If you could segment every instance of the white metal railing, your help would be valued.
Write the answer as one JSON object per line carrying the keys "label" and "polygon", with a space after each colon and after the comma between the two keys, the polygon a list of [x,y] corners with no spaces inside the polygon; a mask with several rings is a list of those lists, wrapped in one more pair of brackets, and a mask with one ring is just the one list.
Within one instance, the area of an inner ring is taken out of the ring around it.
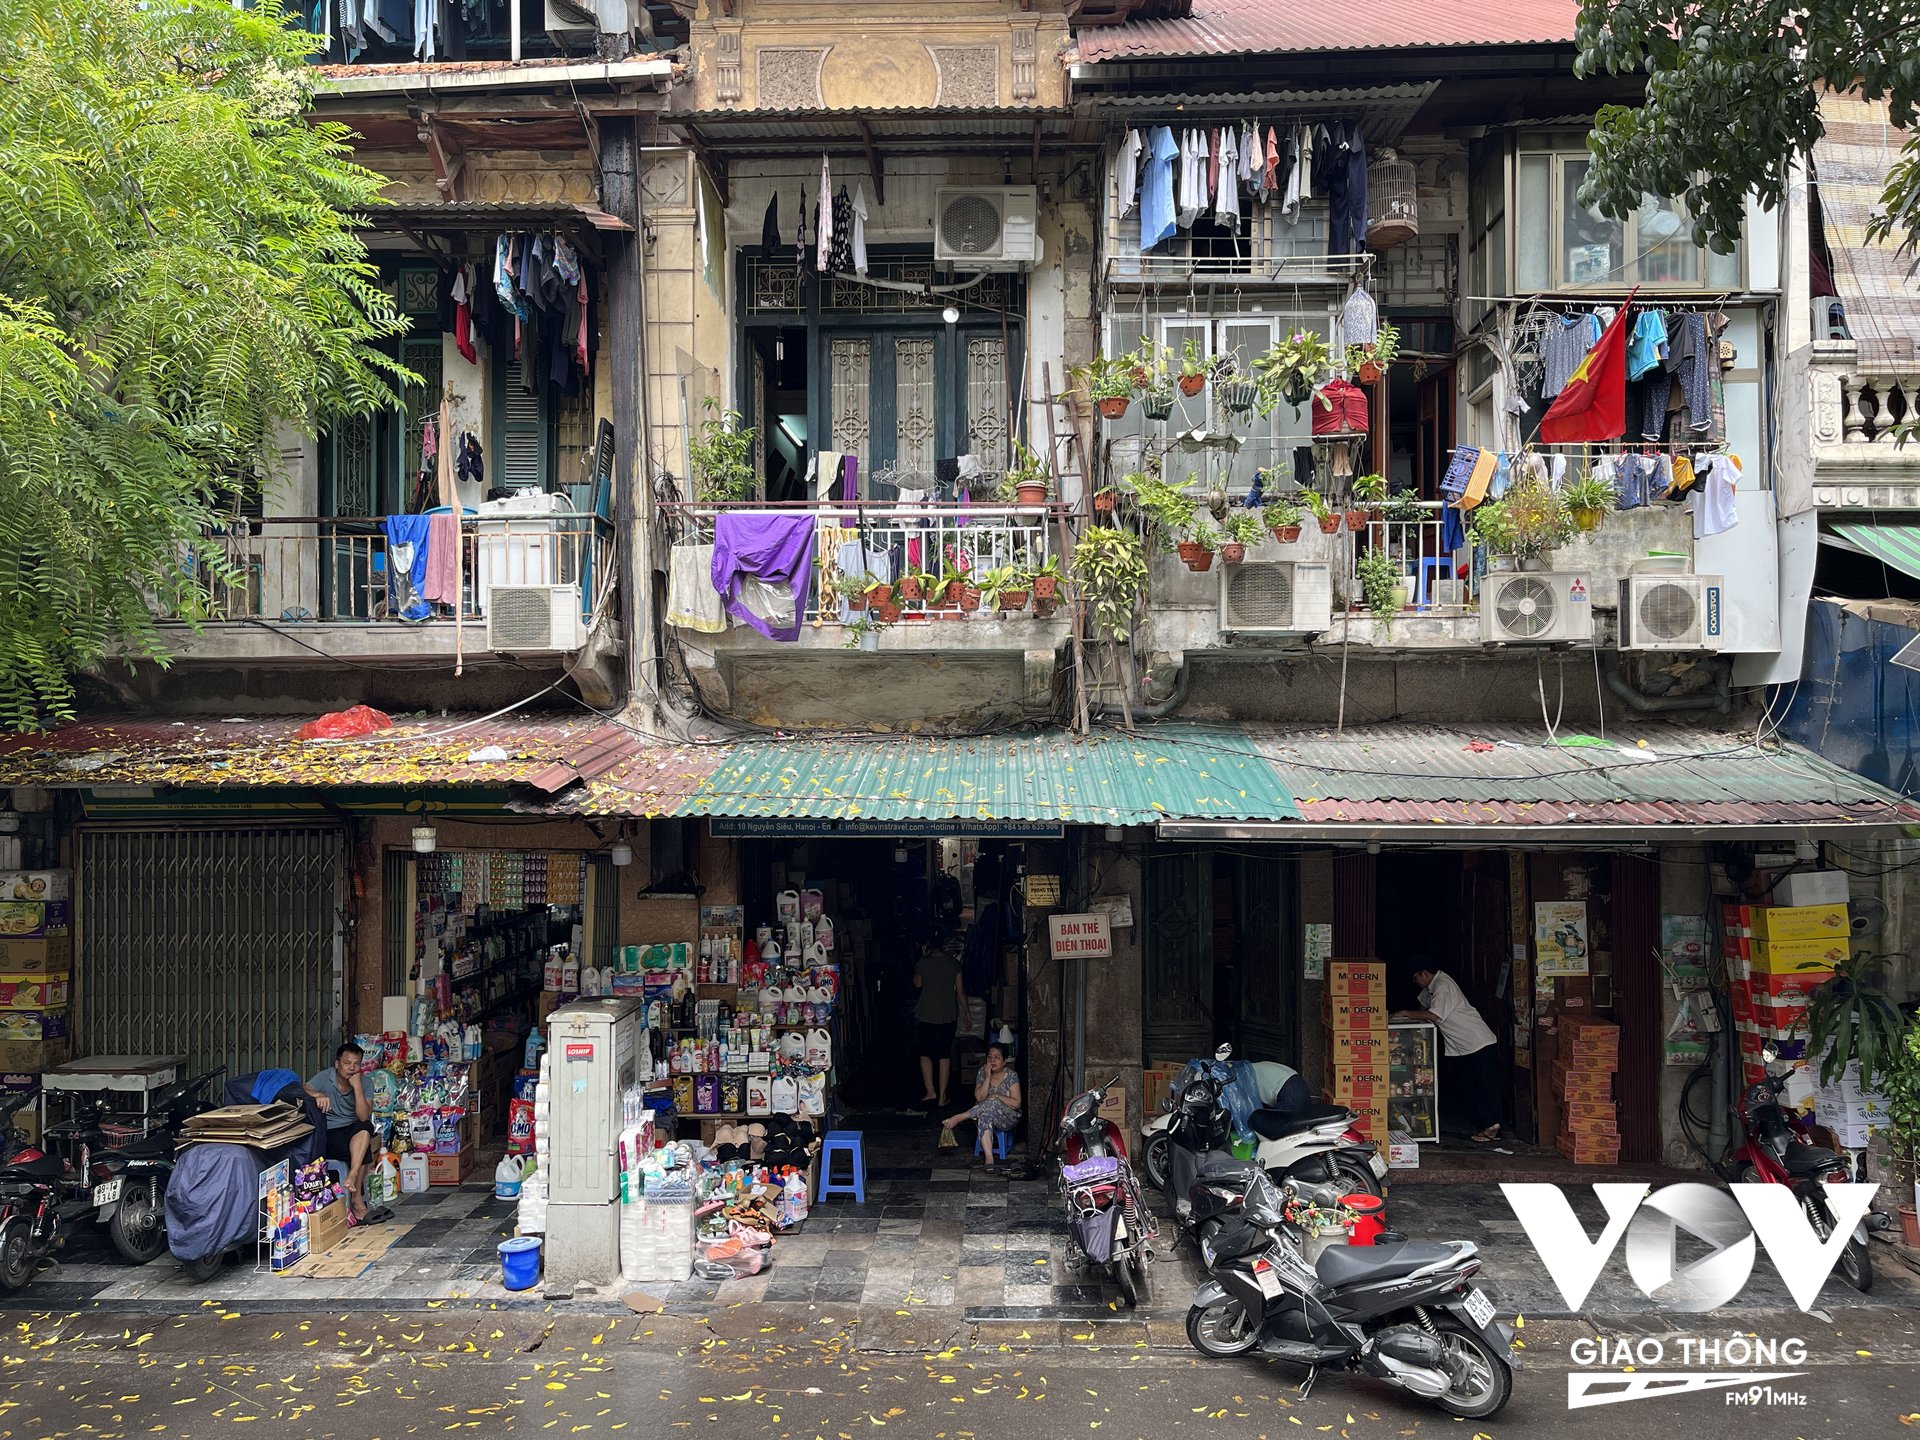
{"label": "white metal railing", "polygon": [[[1471,610],[1478,592],[1478,566],[1472,541],[1464,541],[1457,550],[1448,550],[1443,543],[1445,528],[1442,501],[1399,501],[1372,509],[1363,531],[1353,535],[1347,550],[1346,593],[1352,606],[1365,604],[1357,563],[1364,554],[1384,552],[1398,562],[1409,593],[1405,613],[1449,615]],[[1419,518],[1386,518],[1389,513],[1402,513],[1415,503],[1419,509]]]}

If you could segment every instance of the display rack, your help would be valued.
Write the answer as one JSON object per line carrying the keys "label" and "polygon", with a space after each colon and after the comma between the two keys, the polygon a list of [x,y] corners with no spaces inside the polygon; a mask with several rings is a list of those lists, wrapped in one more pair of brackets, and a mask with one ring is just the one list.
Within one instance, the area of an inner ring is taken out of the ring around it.
{"label": "display rack", "polygon": [[1438,1070],[1439,1038],[1436,1025],[1420,1021],[1396,1021],[1389,1023],[1389,1067],[1388,1132],[1402,1134],[1416,1143],[1435,1142],[1440,1138]]}

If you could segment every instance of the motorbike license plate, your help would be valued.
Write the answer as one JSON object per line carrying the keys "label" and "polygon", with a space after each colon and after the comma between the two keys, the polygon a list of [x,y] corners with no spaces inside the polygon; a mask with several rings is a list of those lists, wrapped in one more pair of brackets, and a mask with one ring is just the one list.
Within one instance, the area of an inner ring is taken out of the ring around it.
{"label": "motorbike license plate", "polygon": [[1388,1164],[1384,1157],[1377,1151],[1369,1157],[1369,1165],[1376,1179],[1384,1180],[1388,1172]]}
{"label": "motorbike license plate", "polygon": [[91,1194],[91,1203],[97,1207],[119,1201],[122,1189],[122,1181],[117,1178],[94,1187]]}
{"label": "motorbike license plate", "polygon": [[1476,1287],[1469,1287],[1464,1298],[1463,1306],[1468,1316],[1476,1326],[1484,1328],[1492,1322],[1495,1316],[1495,1307],[1491,1299]]}

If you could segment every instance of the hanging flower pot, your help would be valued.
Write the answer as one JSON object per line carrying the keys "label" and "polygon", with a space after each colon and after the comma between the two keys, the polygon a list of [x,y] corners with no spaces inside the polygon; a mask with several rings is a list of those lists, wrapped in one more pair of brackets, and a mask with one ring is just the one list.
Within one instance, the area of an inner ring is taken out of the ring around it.
{"label": "hanging flower pot", "polygon": [[1252,409],[1258,397],[1258,388],[1255,383],[1247,381],[1235,381],[1218,386],[1218,393],[1223,407],[1231,413],[1244,414]]}
{"label": "hanging flower pot", "polygon": [[1598,528],[1604,518],[1605,511],[1597,507],[1576,507],[1571,511],[1578,531],[1591,532]]}
{"label": "hanging flower pot", "polygon": [[1197,396],[1206,385],[1206,376],[1204,372],[1196,374],[1179,376],[1178,387],[1182,395],[1189,397]]}
{"label": "hanging flower pot", "polygon": [[1126,413],[1130,404],[1130,398],[1123,395],[1102,397],[1096,401],[1096,407],[1102,418],[1111,421],[1121,419]]}
{"label": "hanging flower pot", "polygon": [[1330,535],[1338,533],[1344,524],[1344,517],[1339,511],[1323,516],[1317,517],[1320,530],[1323,534]]}
{"label": "hanging flower pot", "polygon": [[899,586],[899,600],[904,603],[920,602],[923,598],[923,590],[922,583],[917,576],[906,576],[901,579]]}
{"label": "hanging flower pot", "polygon": [[1301,527],[1299,523],[1273,527],[1272,534],[1277,543],[1288,544],[1297,542],[1301,533]]}
{"label": "hanging flower pot", "polygon": [[998,608],[1003,613],[1015,613],[1025,609],[1030,598],[1030,592],[1026,590],[1003,590],[998,597]]}
{"label": "hanging flower pot", "polygon": [[1380,365],[1376,362],[1370,359],[1361,364],[1356,372],[1359,382],[1366,385],[1371,385],[1377,383],[1382,373]]}
{"label": "hanging flower pot", "polygon": [[1170,392],[1160,391],[1149,395],[1143,402],[1143,412],[1149,421],[1165,421],[1171,417],[1175,398]]}
{"label": "hanging flower pot", "polygon": [[1179,542],[1177,549],[1179,557],[1189,570],[1199,574],[1210,569],[1214,552],[1206,546],[1196,542]]}
{"label": "hanging flower pot", "polygon": [[1345,515],[1348,528],[1355,533],[1363,533],[1367,527],[1370,513],[1364,508],[1355,508],[1346,510]]}
{"label": "hanging flower pot", "polygon": [[1036,575],[1033,580],[1033,595],[1037,601],[1048,601],[1057,599],[1058,593],[1059,577],[1052,575]]}
{"label": "hanging flower pot", "polygon": [[1229,565],[1238,565],[1244,560],[1245,548],[1244,544],[1236,542],[1226,542],[1221,547],[1221,553],[1225,563]]}
{"label": "hanging flower pot", "polygon": [[1045,620],[1052,618],[1057,611],[1059,603],[1057,598],[1044,598],[1036,592],[1034,603],[1034,614],[1037,619]]}
{"label": "hanging flower pot", "polygon": [[902,612],[899,604],[894,601],[890,594],[887,600],[873,607],[879,621],[884,624],[891,624],[896,623],[900,620]]}
{"label": "hanging flower pot", "polygon": [[1306,377],[1296,374],[1288,378],[1282,388],[1282,395],[1288,404],[1296,407],[1304,405],[1312,398],[1312,384]]}
{"label": "hanging flower pot", "polygon": [[1129,371],[1129,376],[1136,389],[1145,390],[1152,384],[1152,373],[1146,366],[1135,364]]}
{"label": "hanging flower pot", "polygon": [[1111,489],[1103,489],[1095,492],[1091,498],[1092,510],[1097,514],[1111,514],[1115,509],[1117,497],[1116,492]]}
{"label": "hanging flower pot", "polygon": [[892,587],[885,584],[874,584],[869,586],[864,595],[865,608],[878,611],[884,606],[892,603]]}
{"label": "hanging flower pot", "polygon": [[976,613],[980,606],[982,597],[979,588],[963,582],[952,587],[954,596],[962,613]]}
{"label": "hanging flower pot", "polygon": [[869,598],[866,591],[860,591],[844,596],[846,603],[850,612],[866,612],[869,608]]}
{"label": "hanging flower pot", "polygon": [[1041,481],[1023,481],[1018,484],[1016,490],[1017,502],[1022,505],[1041,505],[1046,502],[1049,488],[1047,482]]}

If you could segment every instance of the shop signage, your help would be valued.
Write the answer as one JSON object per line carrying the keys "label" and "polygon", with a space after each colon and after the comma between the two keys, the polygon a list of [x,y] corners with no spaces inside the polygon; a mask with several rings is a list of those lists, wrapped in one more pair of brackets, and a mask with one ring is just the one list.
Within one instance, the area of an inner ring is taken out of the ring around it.
{"label": "shop signage", "polygon": [[711,833],[718,838],[794,838],[824,836],[867,837],[932,837],[959,836],[1006,839],[1059,838],[1064,835],[1064,825],[1048,822],[1000,820],[831,818],[822,817],[710,817]]}
{"label": "shop signage", "polygon": [[1103,914],[1070,914],[1049,916],[1050,952],[1055,959],[1080,958],[1110,958],[1112,953],[1111,934],[1107,916]]}
{"label": "shop signage", "polygon": [[564,1047],[564,1057],[568,1060],[591,1060],[595,1053],[595,1048],[592,1042],[567,1042]]}
{"label": "shop signage", "polygon": [[1038,907],[1056,907],[1061,901],[1061,877],[1057,875],[1029,874],[1025,880],[1024,894],[1027,904]]}

